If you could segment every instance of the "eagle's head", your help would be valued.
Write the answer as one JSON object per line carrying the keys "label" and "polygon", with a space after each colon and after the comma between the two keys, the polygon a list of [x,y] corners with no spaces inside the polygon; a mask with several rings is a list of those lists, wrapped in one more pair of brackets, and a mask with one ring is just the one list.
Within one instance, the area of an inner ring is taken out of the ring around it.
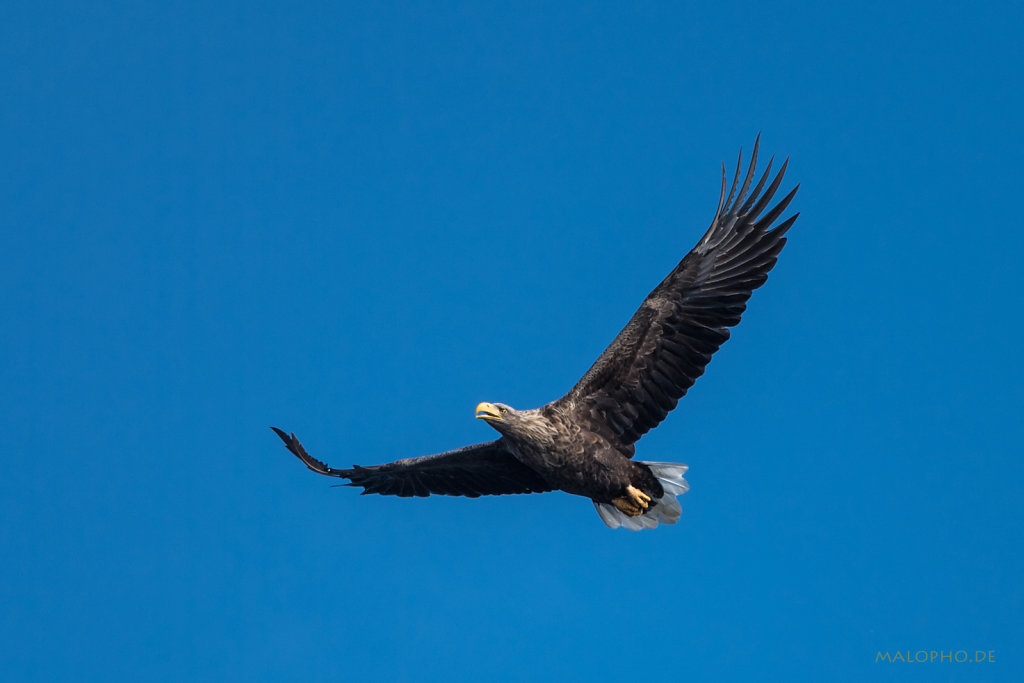
{"label": "eagle's head", "polygon": [[482,402],[476,407],[475,414],[476,418],[485,420],[491,426],[503,434],[509,431],[515,431],[515,426],[519,422],[520,416],[516,410],[505,404]]}
{"label": "eagle's head", "polygon": [[539,409],[535,409],[518,411],[505,404],[484,402],[477,405],[475,414],[478,419],[483,419],[492,427],[504,435],[519,441],[526,440],[549,444],[555,431]]}

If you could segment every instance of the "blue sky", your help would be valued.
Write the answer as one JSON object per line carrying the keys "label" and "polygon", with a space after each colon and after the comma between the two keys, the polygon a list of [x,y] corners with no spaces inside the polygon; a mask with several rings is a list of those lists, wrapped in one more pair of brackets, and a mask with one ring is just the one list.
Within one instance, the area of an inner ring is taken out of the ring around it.
{"label": "blue sky", "polygon": [[[0,373],[5,472],[0,481],[0,659],[6,680],[558,680],[652,678],[663,680],[1010,680],[1022,669],[1022,516],[1020,195],[1024,12],[1008,3],[690,3],[308,3],[299,8],[260,3],[78,4],[6,2],[0,15],[0,140],[3,146]],[[792,157],[786,186],[802,183],[794,207],[802,213],[777,267],[729,341],[668,421],[638,444],[640,458],[690,464],[681,523],[642,534],[605,529],[587,500],[562,494],[481,499],[361,497],[309,472],[287,453],[267,426],[295,430],[312,454],[334,465],[371,464],[492,439],[472,410],[483,399],[531,408],[561,396],[585,371],[647,293],[694,244],[714,214],[721,166],[762,133],[762,153]],[[994,650],[995,663],[876,664],[877,651]]]}

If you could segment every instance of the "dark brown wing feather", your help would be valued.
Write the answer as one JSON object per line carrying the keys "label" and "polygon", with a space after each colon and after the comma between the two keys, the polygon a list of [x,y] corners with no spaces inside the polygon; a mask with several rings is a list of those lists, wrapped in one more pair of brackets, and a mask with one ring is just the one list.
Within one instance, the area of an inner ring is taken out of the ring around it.
{"label": "dark brown wing feather", "polygon": [[387,464],[365,467],[356,465],[351,469],[335,469],[315,459],[307,453],[296,437],[276,428],[272,428],[284,442],[288,449],[313,471],[324,475],[350,479],[349,485],[363,487],[363,494],[397,495],[403,497],[420,496],[425,497],[431,494],[476,497],[484,495],[518,494],[551,491],[551,487],[535,472],[520,462],[508,451],[502,440],[469,446],[439,454],[401,460]]}
{"label": "dark brown wing feather", "polygon": [[730,337],[728,328],[738,324],[752,291],[763,284],[786,241],[784,235],[797,218],[797,214],[771,227],[792,200],[797,187],[762,216],[781,183],[788,160],[762,195],[772,162],[748,196],[755,169],[758,145],[755,141],[751,162],[737,197],[736,192],[742,161],[741,156],[729,195],[725,197],[726,180],[724,167],[719,207],[710,228],[697,245],[645,300],[630,321],[574,388],[552,406],[598,428],[606,424],[626,446],[660,423],[704,371],[713,354]]}

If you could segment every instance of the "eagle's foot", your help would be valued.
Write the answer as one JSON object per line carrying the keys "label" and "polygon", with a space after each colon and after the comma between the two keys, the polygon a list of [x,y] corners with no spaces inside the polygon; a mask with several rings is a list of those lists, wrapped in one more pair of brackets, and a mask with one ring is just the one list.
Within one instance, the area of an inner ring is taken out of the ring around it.
{"label": "eagle's foot", "polygon": [[651,498],[640,490],[630,484],[626,490],[627,496],[620,497],[612,500],[612,504],[618,509],[629,516],[638,516],[643,514],[649,509]]}

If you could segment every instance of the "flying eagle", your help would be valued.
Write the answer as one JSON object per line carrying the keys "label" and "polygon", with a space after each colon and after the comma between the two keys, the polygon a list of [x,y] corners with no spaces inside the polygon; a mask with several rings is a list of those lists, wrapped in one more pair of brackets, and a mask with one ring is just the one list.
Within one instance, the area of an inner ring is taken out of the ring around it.
{"label": "flying eagle", "polygon": [[520,411],[502,403],[479,403],[474,414],[502,434],[499,439],[430,456],[404,459],[381,465],[336,469],[311,457],[295,436],[273,427],[288,449],[316,473],[345,479],[369,493],[408,497],[435,494],[471,497],[561,491],[590,498],[606,526],[639,530],[677,522],[682,513],[677,497],[689,489],[683,476],[688,465],[633,460],[636,441],[665,418],[705,369],[715,351],[729,338],[729,328],[738,324],[752,291],[764,283],[786,241],[784,236],[799,214],[794,215],[773,226],[795,195],[798,186],[766,212],[787,170],[788,159],[765,190],[772,162],[751,191],[759,145],[756,140],[749,167],[737,194],[742,164],[742,153],[727,197],[724,164],[719,205],[710,227],[694,248],[647,297],[625,327],[566,396],[538,408]]}

